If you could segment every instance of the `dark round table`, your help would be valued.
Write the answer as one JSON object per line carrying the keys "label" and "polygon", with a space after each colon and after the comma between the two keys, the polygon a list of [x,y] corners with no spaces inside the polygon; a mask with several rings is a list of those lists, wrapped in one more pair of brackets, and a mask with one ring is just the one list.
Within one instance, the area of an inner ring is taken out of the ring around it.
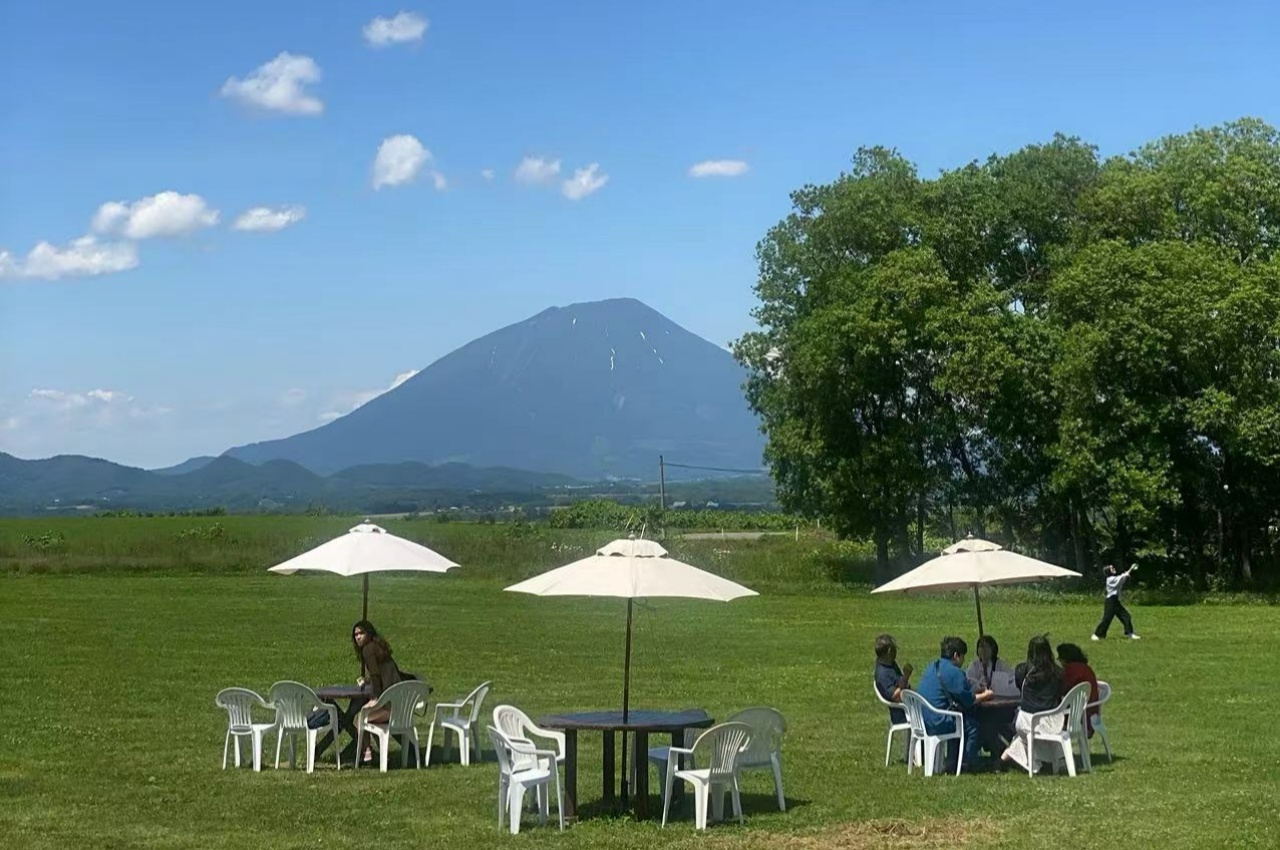
{"label": "dark round table", "polygon": [[976,703],[976,715],[979,731],[979,746],[986,749],[998,758],[1003,750],[1002,734],[1013,729],[1020,703],[1020,696],[998,696],[984,702]]}
{"label": "dark round table", "polygon": [[[356,751],[357,733],[354,722],[360,710],[373,694],[368,685],[331,685],[318,688],[314,691],[322,701],[332,704],[338,709],[338,720],[340,729],[349,735],[350,740],[341,753],[342,758],[359,767],[359,755]],[[333,734],[328,733],[318,742],[317,757],[335,743]],[[428,695],[433,691],[429,686]],[[417,756],[422,756],[414,750]]]}
{"label": "dark round table", "polygon": [[[653,734],[670,734],[672,746],[684,747],[685,730],[707,728],[715,722],[702,708],[675,712],[667,711],[630,710],[624,723],[622,711],[600,711],[547,715],[535,721],[545,728],[563,731],[565,735],[565,783],[564,814],[566,818],[576,817],[577,799],[577,734],[579,730],[601,731],[603,739],[603,798],[611,802],[615,797],[614,767],[615,763],[615,734],[621,732],[624,749],[628,733],[635,736],[635,760],[644,760],[643,765],[637,764],[634,794],[636,818],[648,818],[648,735]],[[627,780],[625,776],[621,778],[625,789]],[[673,803],[676,797],[677,786],[673,793]]]}
{"label": "dark round table", "polygon": [[[349,735],[350,740],[341,753],[342,759],[358,767],[359,755],[356,751],[357,733],[355,727],[355,720],[359,711],[370,697],[371,692],[368,686],[352,685],[331,685],[318,688],[314,691],[320,699],[337,707],[339,727]],[[317,757],[331,745],[336,745],[333,734],[327,733],[317,744]]]}

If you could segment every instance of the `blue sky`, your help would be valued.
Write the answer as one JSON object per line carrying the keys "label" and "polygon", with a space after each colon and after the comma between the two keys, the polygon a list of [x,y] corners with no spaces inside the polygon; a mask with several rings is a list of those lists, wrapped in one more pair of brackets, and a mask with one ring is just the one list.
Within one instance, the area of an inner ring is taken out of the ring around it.
{"label": "blue sky", "polygon": [[[755,242],[788,211],[790,189],[836,177],[860,144],[895,145],[927,174],[1067,131],[1110,153],[1124,153],[1153,137],[1249,115],[1277,120],[1272,53],[1278,13],[1261,3],[680,2],[642,3],[328,0],[184,3],[13,0],[0,9],[0,256],[0,449],[28,458],[79,452],[150,467],[314,427],[473,338],[552,306],[627,294],[721,345],[750,327]],[[737,176],[690,177],[697,163],[720,160],[746,164]],[[254,89],[254,74],[275,71],[284,84]],[[235,229],[240,215],[257,208],[252,230]],[[588,194],[563,185],[592,164],[583,178]]]}

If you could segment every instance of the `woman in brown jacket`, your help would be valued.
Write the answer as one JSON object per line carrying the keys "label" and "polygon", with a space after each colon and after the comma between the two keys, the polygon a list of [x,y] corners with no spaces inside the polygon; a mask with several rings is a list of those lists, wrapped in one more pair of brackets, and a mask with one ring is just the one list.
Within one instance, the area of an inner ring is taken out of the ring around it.
{"label": "woman in brown jacket", "polygon": [[[366,620],[360,620],[352,628],[353,646],[361,664],[361,684],[367,686],[371,695],[364,707],[371,707],[387,688],[399,682],[404,678],[392,656],[392,650],[385,638],[379,634],[373,624]],[[372,723],[386,723],[389,718],[389,709],[382,708],[368,713],[368,721]],[[372,760],[372,751],[367,747],[362,758],[367,762]]]}

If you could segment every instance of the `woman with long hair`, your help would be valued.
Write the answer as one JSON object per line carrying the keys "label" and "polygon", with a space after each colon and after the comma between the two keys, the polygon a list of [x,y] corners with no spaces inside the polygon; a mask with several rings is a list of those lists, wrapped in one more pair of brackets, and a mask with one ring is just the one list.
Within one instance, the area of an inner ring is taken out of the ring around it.
{"label": "woman with long hair", "polygon": [[[368,620],[360,620],[352,626],[352,641],[355,652],[361,663],[361,683],[369,690],[369,698],[364,707],[368,708],[374,705],[385,689],[401,681],[403,676],[392,656],[392,651],[388,642]],[[381,708],[368,714],[368,721],[372,723],[386,723],[389,718],[389,709]],[[367,747],[363,756],[365,762],[372,760],[372,751]]]}
{"label": "woman with long hair", "polygon": [[[1035,752],[1028,752],[1026,738],[1031,730],[1031,715],[1057,707],[1061,700],[1063,676],[1061,668],[1057,665],[1047,635],[1039,635],[1029,641],[1026,661],[1015,667],[1015,682],[1021,693],[1018,713],[1015,722],[1016,738],[1001,756],[1002,760],[1014,762],[1026,771],[1032,763],[1054,762],[1061,753],[1060,748],[1046,742],[1036,744]],[[1065,723],[1065,715],[1060,714],[1040,719],[1035,726],[1036,735],[1061,733]]]}

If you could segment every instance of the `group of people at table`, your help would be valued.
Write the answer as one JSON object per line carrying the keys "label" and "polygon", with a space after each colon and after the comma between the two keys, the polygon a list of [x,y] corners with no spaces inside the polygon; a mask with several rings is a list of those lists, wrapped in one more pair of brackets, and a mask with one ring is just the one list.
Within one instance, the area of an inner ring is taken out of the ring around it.
{"label": "group of people at table", "polygon": [[[966,668],[967,644],[961,637],[947,636],[940,641],[940,656],[929,662],[912,685],[913,666],[897,663],[897,644],[890,634],[880,634],[875,641],[875,685],[880,694],[890,703],[901,703],[903,691],[913,690],[936,709],[962,712],[964,729],[963,752],[951,741],[948,751],[949,770],[955,772],[957,757],[964,772],[997,771],[1016,766],[1026,771],[1032,758],[1038,764],[1053,761],[1061,752],[1028,753],[1026,743],[1033,713],[1054,710],[1069,690],[1084,681],[1090,684],[1090,703],[1099,700],[1098,680],[1080,646],[1067,642],[1056,646],[1056,657],[1046,634],[1030,638],[1026,660],[1011,668],[1000,656],[995,638],[985,634],[978,639],[975,658]],[[930,735],[955,733],[955,718],[925,712],[924,722]],[[1065,713],[1040,720],[1035,732],[1060,732],[1066,720]],[[889,714],[893,723],[906,723],[904,709],[892,707]],[[1093,735],[1091,716],[1086,718],[1089,736]]]}

